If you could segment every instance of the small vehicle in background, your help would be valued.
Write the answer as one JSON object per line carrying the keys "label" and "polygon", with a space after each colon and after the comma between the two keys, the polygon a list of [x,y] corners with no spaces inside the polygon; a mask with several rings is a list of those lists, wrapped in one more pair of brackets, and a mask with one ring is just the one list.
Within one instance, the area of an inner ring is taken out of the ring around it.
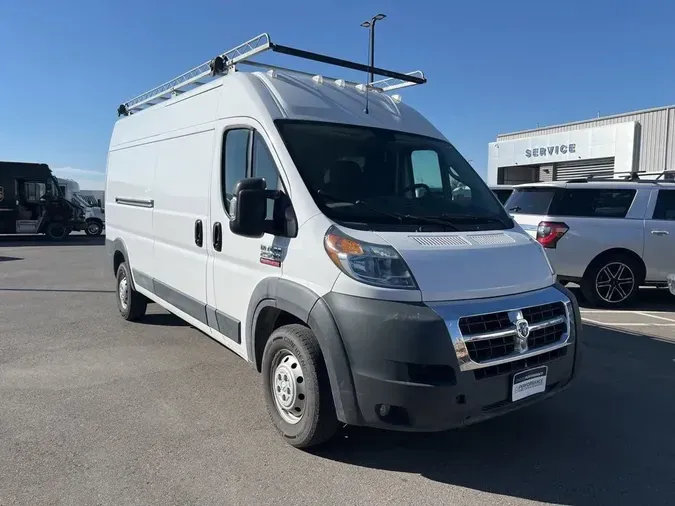
{"label": "small vehicle in background", "polygon": [[60,190],[58,183],[47,164],[12,162],[0,162],[0,234],[44,234],[52,240],[62,240],[74,230],[85,230],[85,214],[83,209],[66,199]]}
{"label": "small vehicle in background", "polygon": [[86,234],[91,237],[100,236],[103,231],[105,224],[105,220],[104,211],[96,200],[91,197],[88,198],[81,195],[79,185],[75,180],[63,178],[58,178],[59,186],[65,198],[84,210],[85,214],[86,227],[84,228]]}
{"label": "small vehicle in background", "polygon": [[498,185],[496,186],[490,186],[491,191],[495,194],[502,204],[503,206],[514,191],[514,187],[510,185]]}
{"label": "small vehicle in background", "polygon": [[544,247],[560,281],[578,282],[586,299],[595,306],[618,307],[628,305],[635,300],[640,286],[667,286],[669,274],[673,273],[673,259],[675,255],[675,183],[653,179],[635,180],[610,179],[606,180],[579,180],[518,185],[505,205],[506,209],[521,226]]}

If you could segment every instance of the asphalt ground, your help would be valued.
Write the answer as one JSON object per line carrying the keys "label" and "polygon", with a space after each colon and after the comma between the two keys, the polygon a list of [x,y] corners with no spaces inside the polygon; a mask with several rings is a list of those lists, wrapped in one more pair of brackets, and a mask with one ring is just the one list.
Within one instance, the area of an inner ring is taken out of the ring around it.
{"label": "asphalt ground", "polygon": [[572,505],[675,505],[675,298],[665,291],[645,290],[637,308],[614,313],[584,308],[584,359],[579,377],[568,390],[543,403],[464,429],[435,434],[409,434],[348,427],[328,446],[312,452],[297,451],[282,441],[271,426],[263,404],[259,375],[239,357],[154,304],[143,323],[127,323],[117,315],[113,279],[104,267],[103,240],[74,237],[60,246],[38,239],[0,239],[0,505],[191,504],[487,505],[561,504]]}

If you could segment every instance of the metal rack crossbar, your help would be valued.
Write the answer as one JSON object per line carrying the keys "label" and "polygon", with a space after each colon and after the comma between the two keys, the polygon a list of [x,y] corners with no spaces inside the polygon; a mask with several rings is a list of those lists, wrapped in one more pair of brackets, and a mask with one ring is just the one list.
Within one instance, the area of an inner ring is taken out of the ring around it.
{"label": "metal rack crossbar", "polygon": [[156,87],[121,104],[118,109],[118,115],[125,116],[160,103],[186,91],[205,84],[220,75],[226,74],[239,63],[308,75],[308,73],[247,60],[260,53],[270,50],[274,52],[311,60],[336,66],[376,74],[386,78],[367,84],[367,87],[384,91],[389,91],[427,82],[422,71],[415,71],[406,74],[333,57],[273,43],[268,33],[263,33],[174,78]]}
{"label": "metal rack crossbar", "polygon": [[[617,171],[611,176],[595,176],[591,175],[583,177],[570,179],[565,182],[570,183],[601,182],[637,182],[652,183],[661,181],[670,182],[675,178],[675,169],[668,169],[661,171],[644,171],[640,172],[624,171]],[[640,176],[657,176],[653,179],[641,179]],[[624,174],[626,175],[619,178],[615,176]]]}

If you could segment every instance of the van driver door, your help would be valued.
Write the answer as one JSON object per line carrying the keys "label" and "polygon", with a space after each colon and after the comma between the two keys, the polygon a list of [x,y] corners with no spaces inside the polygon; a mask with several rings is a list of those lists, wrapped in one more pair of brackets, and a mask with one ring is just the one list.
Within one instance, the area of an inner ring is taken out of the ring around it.
{"label": "van driver door", "polygon": [[[255,288],[265,278],[280,277],[282,273],[282,261],[276,261],[267,254],[271,244],[280,249],[287,240],[270,234],[265,234],[260,238],[248,238],[233,234],[229,227],[229,212],[233,189],[237,181],[249,177],[263,177],[269,190],[282,189],[278,158],[272,148],[268,137],[260,125],[249,117],[224,121],[219,129],[220,141],[215,143],[217,147],[211,184],[210,213],[211,228],[208,235],[209,259],[208,293],[210,326],[214,331],[214,337],[248,360],[247,343],[250,337],[246,328],[247,315],[256,308],[249,305]],[[270,219],[274,209],[274,202],[269,200],[267,214]]]}

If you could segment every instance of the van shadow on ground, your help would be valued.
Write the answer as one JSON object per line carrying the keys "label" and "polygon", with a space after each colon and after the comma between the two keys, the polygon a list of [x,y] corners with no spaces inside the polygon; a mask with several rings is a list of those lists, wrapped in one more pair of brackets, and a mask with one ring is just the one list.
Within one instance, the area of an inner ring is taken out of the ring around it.
{"label": "van shadow on ground", "polygon": [[586,325],[584,339],[586,343],[580,375],[568,390],[551,399],[514,413],[463,429],[435,434],[408,434],[357,428],[347,428],[339,439],[314,452],[324,458],[360,466],[421,475],[431,480],[502,495],[538,501],[576,505],[675,505],[675,344],[640,336]]}

